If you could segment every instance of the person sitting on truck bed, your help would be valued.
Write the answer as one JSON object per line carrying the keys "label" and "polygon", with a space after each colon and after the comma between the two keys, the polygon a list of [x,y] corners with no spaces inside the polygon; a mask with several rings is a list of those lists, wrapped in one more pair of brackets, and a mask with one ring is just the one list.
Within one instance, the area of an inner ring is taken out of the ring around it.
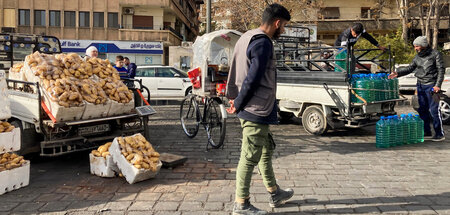
{"label": "person sitting on truck bed", "polygon": [[86,56],[92,57],[90,58],[98,57],[98,50],[95,46],[91,46],[87,49],[86,50],[86,54],[85,52]]}
{"label": "person sitting on truck bed", "polygon": [[347,46],[348,43],[350,46],[354,46],[359,38],[361,36],[366,39],[375,46],[385,51],[385,47],[381,46],[376,39],[372,37],[369,33],[366,32],[362,24],[360,23],[353,23],[355,24],[351,27],[347,28],[346,30],[341,33],[335,42],[334,46]]}
{"label": "person sitting on truck bed", "polygon": [[115,61],[116,65],[114,67],[119,73],[121,79],[125,78],[126,80],[128,77],[128,72],[126,68],[122,66],[124,65],[124,64],[123,60],[124,60],[123,56],[119,55],[117,56],[116,57],[116,63]]}

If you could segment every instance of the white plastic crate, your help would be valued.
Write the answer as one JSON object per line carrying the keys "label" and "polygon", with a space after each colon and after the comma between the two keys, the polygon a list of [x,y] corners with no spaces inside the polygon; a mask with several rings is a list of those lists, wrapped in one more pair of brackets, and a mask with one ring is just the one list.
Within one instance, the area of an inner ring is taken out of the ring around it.
{"label": "white plastic crate", "polygon": [[111,106],[109,110],[107,115],[110,116],[114,116],[118,115],[131,113],[134,108],[134,99],[133,99],[128,103],[120,103],[116,101],[112,100],[111,101]]}
{"label": "white plastic crate", "polygon": [[21,138],[21,133],[20,128],[15,128],[10,132],[6,132],[0,133],[0,155],[4,153],[18,151],[20,150]]}
{"label": "white plastic crate", "polygon": [[9,170],[1,171],[0,174],[0,195],[26,186],[29,184],[30,174],[30,163],[31,162],[27,161],[20,167]]}
{"label": "white plastic crate", "polygon": [[0,120],[8,119],[11,118],[10,102],[8,97],[7,88],[6,78],[6,74],[4,70],[0,70]]}
{"label": "white plastic crate", "polygon": [[44,102],[47,107],[51,113],[55,118],[57,122],[66,121],[70,121],[79,120],[82,118],[86,105],[84,104],[80,106],[76,107],[71,107],[67,108],[63,106],[60,106],[58,103],[51,100],[51,96],[44,90],[41,90],[42,94],[44,98]]}
{"label": "white plastic crate", "polygon": [[86,102],[85,101],[86,107],[82,116],[82,119],[91,119],[95,118],[106,117],[111,106],[111,101],[109,100],[104,104],[100,104],[98,105]]}
{"label": "white plastic crate", "polygon": [[109,155],[105,157],[99,157],[95,156],[91,153],[89,154],[90,162],[90,170],[91,174],[96,175],[102,177],[115,177],[120,171],[117,166],[114,162],[112,156]]}
{"label": "white plastic crate", "polygon": [[155,172],[145,169],[139,169],[135,168],[132,164],[130,164],[122,154],[118,143],[117,138],[115,138],[112,143],[112,144],[109,149],[109,151],[114,161],[117,165],[122,174],[125,178],[128,183],[131,184],[142,181],[152,178],[156,177],[162,165],[162,163],[160,160]]}

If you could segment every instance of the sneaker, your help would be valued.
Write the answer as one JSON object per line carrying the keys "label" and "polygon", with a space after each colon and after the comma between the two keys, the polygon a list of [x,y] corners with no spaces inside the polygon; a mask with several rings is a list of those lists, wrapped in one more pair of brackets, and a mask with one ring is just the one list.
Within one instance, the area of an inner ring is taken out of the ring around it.
{"label": "sneaker", "polygon": [[277,190],[272,193],[270,193],[269,206],[272,207],[277,207],[283,204],[293,196],[294,192],[291,188],[288,188],[284,190],[279,187],[279,185],[277,185]]}
{"label": "sneaker", "polygon": [[263,210],[261,210],[255,207],[251,204],[250,203],[249,199],[248,199],[243,203],[244,204],[235,202],[232,215],[264,215],[268,214],[268,212]]}
{"label": "sneaker", "polygon": [[434,138],[433,137],[431,133],[425,133],[424,136],[425,141],[426,140],[430,140]]}
{"label": "sneaker", "polygon": [[432,139],[432,141],[437,142],[444,141],[445,140],[445,136],[434,136]]}

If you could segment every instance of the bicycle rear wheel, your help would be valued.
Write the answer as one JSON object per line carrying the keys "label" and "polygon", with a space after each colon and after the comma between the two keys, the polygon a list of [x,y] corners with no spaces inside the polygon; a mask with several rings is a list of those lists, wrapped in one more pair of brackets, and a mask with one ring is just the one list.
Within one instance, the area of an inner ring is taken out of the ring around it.
{"label": "bicycle rear wheel", "polygon": [[190,95],[190,96],[185,97],[182,102],[180,108],[180,118],[183,130],[188,137],[192,138],[196,136],[198,132],[199,128],[200,120],[200,114],[197,103],[195,100],[195,96]]}
{"label": "bicycle rear wheel", "polygon": [[218,148],[222,146],[224,142],[225,138],[226,128],[226,120],[225,116],[226,112],[224,112],[225,108],[219,99],[215,98],[211,98],[208,102],[207,106],[206,115],[206,129],[208,137],[208,143],[214,148]]}

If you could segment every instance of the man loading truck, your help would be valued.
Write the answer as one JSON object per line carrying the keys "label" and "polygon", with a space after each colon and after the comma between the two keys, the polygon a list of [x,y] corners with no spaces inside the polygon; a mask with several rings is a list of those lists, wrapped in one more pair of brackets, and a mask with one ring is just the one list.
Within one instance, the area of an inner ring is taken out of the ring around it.
{"label": "man loading truck", "polygon": [[[439,107],[439,95],[437,94],[440,90],[444,78],[445,70],[442,55],[439,51],[434,50],[430,47],[426,36],[419,36],[414,40],[413,44],[417,54],[410,65],[405,68],[400,68],[393,72],[389,77],[390,78],[400,77],[408,74],[414,72],[417,79],[417,90],[419,105],[418,111],[421,119],[424,121],[424,136],[426,140],[432,138],[432,141],[441,141],[445,140],[444,132],[442,126],[442,119]],[[430,127],[431,119],[432,119],[435,135],[432,137],[431,128]],[[433,99],[433,97],[437,97],[438,99]]]}

